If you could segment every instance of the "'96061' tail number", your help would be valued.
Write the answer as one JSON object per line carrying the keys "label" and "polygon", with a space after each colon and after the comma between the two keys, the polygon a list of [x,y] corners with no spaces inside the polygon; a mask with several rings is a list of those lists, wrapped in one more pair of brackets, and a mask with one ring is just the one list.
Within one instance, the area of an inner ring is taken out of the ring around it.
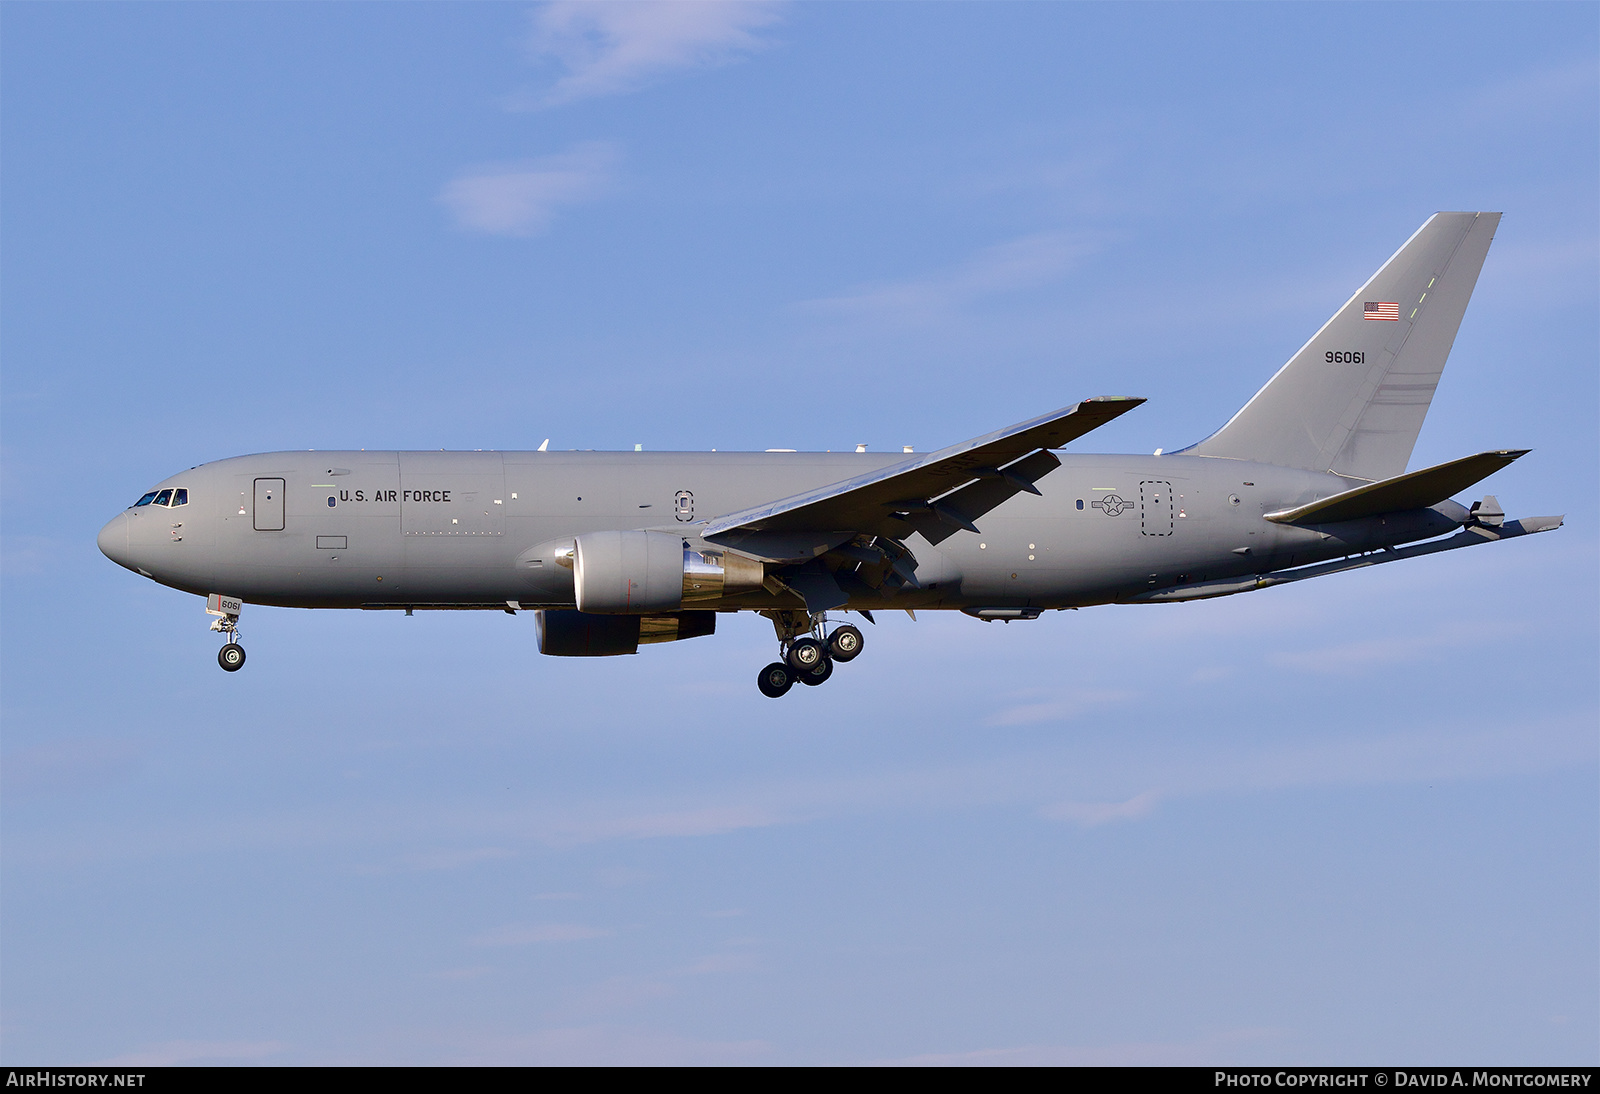
{"label": "'96061' tail number", "polygon": [[1330,363],[1365,364],[1365,351],[1326,351],[1324,355],[1325,362]]}

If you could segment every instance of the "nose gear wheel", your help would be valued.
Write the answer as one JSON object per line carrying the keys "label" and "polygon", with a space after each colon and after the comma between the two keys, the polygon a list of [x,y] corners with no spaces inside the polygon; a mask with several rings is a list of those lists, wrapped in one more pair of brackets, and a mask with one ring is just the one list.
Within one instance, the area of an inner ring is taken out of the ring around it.
{"label": "nose gear wheel", "polygon": [[244,665],[246,658],[245,650],[239,642],[238,615],[232,614],[214,618],[210,626],[211,630],[219,632],[228,640],[218,652],[218,662],[223,671],[236,672]]}

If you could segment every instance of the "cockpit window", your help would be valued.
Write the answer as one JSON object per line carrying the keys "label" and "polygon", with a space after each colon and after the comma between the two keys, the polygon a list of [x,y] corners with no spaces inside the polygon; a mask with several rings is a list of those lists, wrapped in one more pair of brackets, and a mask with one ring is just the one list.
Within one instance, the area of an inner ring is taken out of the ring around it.
{"label": "cockpit window", "polygon": [[188,504],[188,492],[186,488],[176,488],[150,492],[143,495],[132,507],[146,506],[151,504],[170,507],[182,506]]}

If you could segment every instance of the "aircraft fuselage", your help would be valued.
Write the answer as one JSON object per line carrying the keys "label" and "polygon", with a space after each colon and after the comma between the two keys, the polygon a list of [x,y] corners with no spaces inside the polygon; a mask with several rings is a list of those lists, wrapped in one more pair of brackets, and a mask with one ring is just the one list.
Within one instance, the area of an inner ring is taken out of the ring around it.
{"label": "aircraft fuselage", "polygon": [[[455,452],[305,451],[244,456],[204,464],[167,479],[157,487],[186,490],[186,505],[136,505],[112,520],[99,535],[100,547],[117,562],[174,588],[200,594],[221,591],[256,604],[320,608],[572,608],[572,570],[555,564],[543,548],[597,530],[650,528],[677,532],[694,545],[699,521],[763,501],[826,485],[900,461],[902,456],[844,453]],[[887,594],[854,586],[848,608],[1065,608],[1120,601],[1154,590],[1282,569],[1443,534],[1468,519],[1459,504],[1310,528],[1271,523],[1263,514],[1348,490],[1362,480],[1229,459],[1190,456],[1062,455],[1062,465],[1038,481],[1042,496],[1021,493],[935,546],[918,534],[906,540],[916,559],[916,585]],[[793,609],[793,597],[759,590],[692,605],[700,609]]]}

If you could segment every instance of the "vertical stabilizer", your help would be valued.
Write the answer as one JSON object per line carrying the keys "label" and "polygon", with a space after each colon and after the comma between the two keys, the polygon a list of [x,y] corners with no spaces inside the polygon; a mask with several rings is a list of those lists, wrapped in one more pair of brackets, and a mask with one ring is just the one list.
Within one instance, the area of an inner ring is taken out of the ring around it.
{"label": "vertical stabilizer", "polygon": [[1219,432],[1186,450],[1187,454],[1244,459],[1378,481],[1404,472],[1501,215],[1494,212],[1440,212],[1431,217],[1412,237]]}

